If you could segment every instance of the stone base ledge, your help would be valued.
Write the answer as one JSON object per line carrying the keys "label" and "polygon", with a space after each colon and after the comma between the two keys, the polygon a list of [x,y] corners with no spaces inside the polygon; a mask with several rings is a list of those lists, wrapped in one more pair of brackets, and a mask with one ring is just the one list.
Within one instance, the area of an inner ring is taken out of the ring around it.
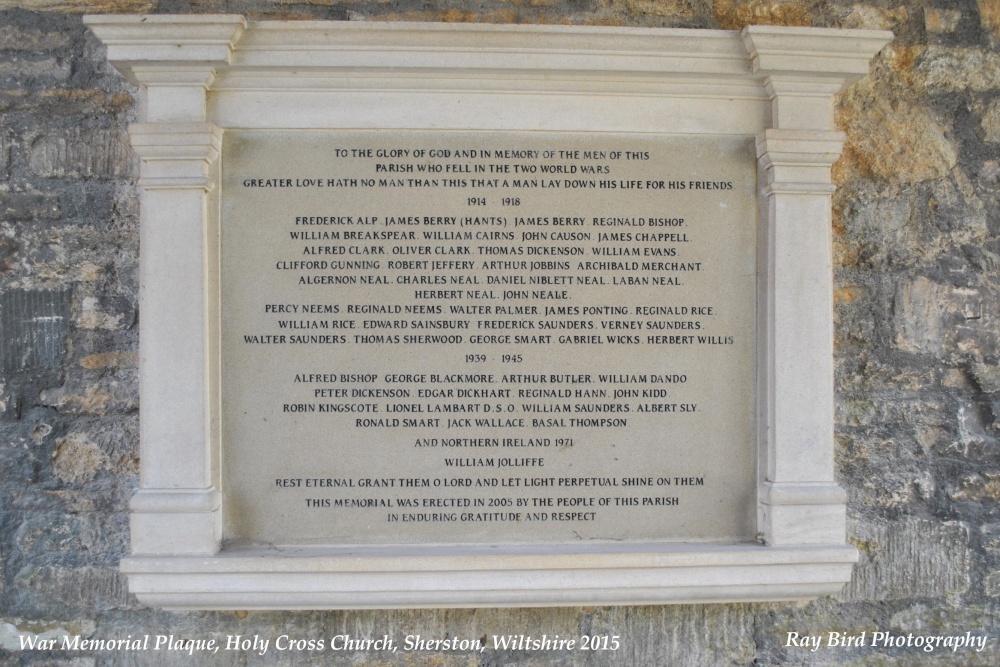
{"label": "stone base ledge", "polygon": [[123,560],[120,568],[128,574],[130,590],[145,604],[170,609],[327,609],[627,605],[804,600],[840,593],[859,554],[850,546],[772,547],[750,544],[726,545],[672,545],[640,543],[587,545],[565,544],[522,546],[410,546],[311,548],[231,549],[212,557],[185,556],[133,557]]}

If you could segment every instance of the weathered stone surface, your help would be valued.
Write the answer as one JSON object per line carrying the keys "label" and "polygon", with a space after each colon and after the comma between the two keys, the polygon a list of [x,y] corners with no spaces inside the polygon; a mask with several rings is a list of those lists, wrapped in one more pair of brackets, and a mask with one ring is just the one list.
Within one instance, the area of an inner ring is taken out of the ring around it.
{"label": "weathered stone surface", "polygon": [[46,117],[76,118],[92,114],[124,113],[133,107],[134,101],[128,93],[89,89],[62,89],[32,90],[0,88],[0,112],[35,114]]}
{"label": "weathered stone surface", "polygon": [[996,37],[1000,38],[1000,4],[994,0],[977,0],[977,6],[981,25],[992,33]]}
{"label": "weathered stone surface", "polygon": [[124,367],[133,368],[137,368],[138,360],[138,355],[134,352],[104,352],[106,353],[92,354],[87,356],[80,360],[80,365],[90,370],[95,370]]}
{"label": "weathered stone surface", "polygon": [[827,665],[848,664],[851,659],[858,657],[856,651],[825,647],[821,650],[813,651],[809,648],[790,645],[789,636],[790,632],[799,636],[819,636],[826,640],[830,632],[854,635],[871,631],[878,628],[872,619],[859,617],[851,607],[832,604],[830,600],[818,600],[804,605],[774,606],[761,612],[767,619],[767,631],[758,633],[759,649],[758,664],[771,665]]}
{"label": "weathered stone surface", "polygon": [[871,290],[863,285],[849,284],[840,286],[835,289],[834,296],[835,303],[846,305],[851,304],[871,296]]}
{"label": "weathered stone surface", "polygon": [[988,50],[963,48],[929,47],[920,58],[916,66],[916,72],[921,78],[924,85],[931,89],[938,89],[944,91],[988,91],[1000,88],[1000,53]]}
{"label": "weathered stone surface", "polygon": [[70,293],[66,291],[28,290],[8,290],[0,296],[0,372],[10,372],[36,368],[54,368],[60,365],[66,351],[66,344],[69,327]]}
{"label": "weathered stone surface", "polygon": [[356,16],[351,20],[365,20],[385,22],[411,21],[422,22],[471,23],[493,23],[500,24],[517,23],[519,16],[514,9],[502,9],[486,12],[472,11],[455,8],[400,12],[372,15]]}
{"label": "weathered stone surface", "polygon": [[964,593],[970,585],[969,570],[969,536],[967,526],[956,522],[935,523],[919,520],[908,519],[892,523],[861,522],[855,521],[849,526],[849,537],[861,553],[861,557],[845,593],[845,599],[852,601],[879,601],[954,595]]}
{"label": "weathered stone surface", "polygon": [[[936,447],[936,452],[945,459],[960,460],[977,464],[985,464],[995,459],[1000,453],[1000,447],[994,438],[985,437],[981,431],[970,431],[963,427],[958,438],[950,439]],[[959,418],[967,418],[969,413],[965,411],[959,411]]]}
{"label": "weathered stone surface", "polygon": [[951,606],[935,607],[922,603],[907,605],[892,615],[888,623],[892,629],[902,633],[927,634],[950,634],[965,627],[975,634],[993,634],[997,631],[1000,620],[996,615],[996,608],[991,604],[970,604],[959,607]]}
{"label": "weathered stone surface", "polygon": [[939,445],[936,451],[945,456],[987,463],[1000,453],[1000,442],[996,439],[997,428],[992,419],[991,411],[979,402],[967,401],[960,405],[957,411],[958,430],[954,437]]}
{"label": "weathered stone surface", "polygon": [[67,622],[52,620],[35,620],[16,617],[0,617],[0,649],[12,651],[20,649],[20,636],[29,636],[41,639],[59,639],[75,635],[90,637],[96,631],[96,623],[89,619],[79,619]]}
{"label": "weathered stone surface", "polygon": [[866,400],[854,400],[852,401],[846,401],[837,406],[835,416],[836,422],[840,424],[859,425],[865,425],[870,424],[876,415],[876,406],[872,401]]}
{"label": "weathered stone surface", "polygon": [[[918,214],[911,202],[882,196],[865,196],[860,193],[846,191],[838,194],[835,200],[835,213],[837,220],[834,243],[840,261],[844,266],[859,264],[888,266],[911,265],[915,262],[914,249],[921,253],[934,248],[929,244],[922,244],[922,228],[911,223]],[[843,219],[848,215],[851,219],[851,235],[843,226]]]}
{"label": "weathered stone surface", "polygon": [[137,171],[132,168],[134,160],[126,137],[119,131],[96,130],[86,131],[74,128],[68,131],[44,134],[31,141],[29,147],[29,164],[32,171],[41,177],[72,177],[89,178],[96,177],[111,178],[131,175]]}
{"label": "weathered stone surface", "polygon": [[0,60],[0,80],[6,79],[18,83],[27,80],[43,80],[55,83],[65,81],[71,76],[71,66],[69,62],[53,57],[38,59],[33,59],[21,56],[16,56],[5,60]]}
{"label": "weathered stone surface", "polygon": [[65,414],[74,415],[103,415],[135,411],[139,407],[134,394],[135,384],[112,377],[101,379],[97,384],[87,384],[82,380],[75,379],[61,387],[43,390],[39,396],[39,401],[44,405],[50,406]]}
{"label": "weathered stone surface", "polygon": [[984,551],[988,559],[996,560],[1000,564],[1000,523],[986,523],[981,526],[980,531]]}
{"label": "weathered stone surface", "polygon": [[7,219],[16,221],[37,219],[48,220],[61,218],[61,208],[58,199],[52,195],[33,192],[15,191],[6,191],[0,190],[0,216]]}
{"label": "weathered stone surface", "polygon": [[85,434],[76,432],[56,441],[57,448],[53,454],[53,473],[64,482],[73,483],[85,482],[91,480],[99,470],[108,468],[108,458],[101,449],[87,438]]}
{"label": "weathered stone surface", "polygon": [[1000,570],[989,572],[984,581],[984,591],[987,596],[1000,596]]}
{"label": "weathered stone surface", "polygon": [[47,11],[71,13],[103,13],[107,12],[120,13],[149,13],[156,9],[157,0],[0,0],[0,9],[26,9],[36,11]]}
{"label": "weathered stone surface", "polygon": [[766,25],[807,26],[812,24],[812,13],[808,3],[776,0],[752,0],[748,2],[739,2],[735,0],[713,0],[712,6],[717,20],[722,29],[739,30],[748,25]]}
{"label": "weathered stone surface", "polygon": [[1000,99],[994,99],[983,114],[980,125],[982,139],[988,143],[1000,143]]}
{"label": "weathered stone surface", "polygon": [[752,607],[745,605],[703,605],[638,608],[616,607],[596,610],[586,628],[581,628],[580,632],[590,634],[619,634],[624,640],[622,649],[611,656],[592,654],[589,661],[577,664],[596,665],[603,664],[624,665],[675,665],[679,667],[692,667],[711,664],[750,665],[754,659],[754,617]]}
{"label": "weathered stone surface", "polygon": [[982,391],[986,393],[1000,393],[1000,365],[981,363],[976,363],[971,366],[972,374]]}
{"label": "weathered stone surface", "polygon": [[825,653],[818,658],[806,649],[807,656],[793,662],[781,663],[788,667],[861,667],[911,667],[927,665],[935,667],[989,667],[996,657],[991,653],[982,654],[971,651],[964,651],[960,653],[948,653],[951,649],[940,649],[929,657],[920,649],[911,649],[907,652],[899,653],[887,648],[880,652],[858,655],[858,651],[849,649],[837,651],[833,654]]}
{"label": "weathered stone surface", "polygon": [[10,131],[6,128],[0,129],[0,181],[6,181],[9,176],[11,141]]}
{"label": "weathered stone surface", "polygon": [[954,500],[991,501],[1000,501],[1000,471],[997,472],[988,472],[963,477],[958,483],[949,489],[949,496]]}
{"label": "weathered stone surface", "polygon": [[688,18],[694,15],[695,11],[694,3],[688,0],[613,0],[604,3],[611,8],[621,8],[625,14],[642,15],[654,17]]}
{"label": "weathered stone surface", "polygon": [[[85,317],[87,321],[100,325],[103,321],[99,313],[113,313],[112,317],[119,317],[126,327],[135,320],[134,305],[125,304],[131,299],[118,294],[94,296],[95,290],[107,290],[108,281],[116,284],[115,289],[133,295],[137,268],[134,261],[123,255],[117,264],[102,248],[120,246],[134,240],[134,231],[116,228],[122,223],[118,219],[123,211],[113,202],[106,202],[112,209],[111,218],[100,219],[99,228],[74,224],[71,212],[77,208],[77,202],[69,201],[68,206],[67,223],[56,225],[20,225],[17,239],[19,264],[8,263],[7,268],[11,286],[31,290],[66,290],[73,286],[76,311],[74,318]],[[94,301],[85,308],[83,302],[88,296]],[[4,249],[0,244],[0,262],[3,262]],[[0,234],[4,226],[0,222]]]}
{"label": "weathered stone surface", "polygon": [[930,184],[930,196],[927,203],[930,215],[930,222],[941,231],[949,233],[948,237],[941,240],[946,243],[961,242],[983,242],[988,236],[987,213],[984,205],[976,194],[972,185],[962,172],[956,168],[949,178],[940,180]]}
{"label": "weathered stone surface", "polygon": [[840,27],[851,29],[891,30],[895,28],[901,23],[909,19],[910,14],[906,6],[901,5],[888,9],[860,4],[856,4],[849,8],[844,8],[845,15],[840,21]]}
{"label": "weathered stone surface", "polygon": [[925,29],[930,33],[950,33],[955,31],[962,17],[962,13],[958,10],[944,9],[929,7],[925,7],[923,11]]}
{"label": "weathered stone surface", "polygon": [[967,356],[979,359],[995,354],[997,347],[997,302],[991,294],[985,294],[979,289],[943,285],[923,277],[918,277],[898,286],[894,297],[893,314],[894,345],[907,352],[944,355],[956,359]]}
{"label": "weathered stone surface", "polygon": [[77,321],[77,325],[83,329],[119,329],[131,327],[134,322],[134,310],[128,302],[115,298],[102,299],[88,296],[83,299]]}
{"label": "weathered stone surface", "polygon": [[64,32],[54,31],[45,31],[35,28],[23,28],[7,25],[0,25],[0,49],[12,51],[44,51],[64,48],[70,45],[71,37]]}
{"label": "weathered stone surface", "polygon": [[70,658],[56,658],[39,660],[32,663],[32,667],[96,667],[97,663],[97,659],[92,657],[82,657],[79,656]]}
{"label": "weathered stone surface", "polygon": [[[290,5],[302,4],[322,7],[325,6],[339,5],[347,3],[349,0],[265,0],[263,4]],[[374,2],[383,3],[391,1],[392,0],[374,0]]]}
{"label": "weathered stone surface", "polygon": [[[133,412],[119,418],[102,420],[99,425],[90,425],[89,430],[72,432],[67,438],[74,437],[78,440],[91,443],[99,448],[100,454],[93,454],[99,459],[103,457],[106,461],[107,468],[121,476],[138,474],[138,418]],[[131,372],[131,379],[135,381],[135,373]],[[54,444],[59,447],[59,439]]]}
{"label": "weathered stone surface", "polygon": [[969,291],[955,293],[955,289],[922,277],[918,277],[899,286],[895,299],[894,314],[895,345],[910,352],[940,353],[947,343],[946,339],[966,314],[978,315],[980,309],[977,293]]}
{"label": "weathered stone surface", "polygon": [[1000,183],[1000,161],[996,160],[986,160],[981,166],[979,172],[979,178],[985,183]]}
{"label": "weathered stone surface", "polygon": [[922,500],[932,498],[935,486],[934,481],[927,473],[916,470],[893,470],[888,472],[874,473],[857,489],[852,489],[853,496],[863,505],[884,510],[896,510],[913,505]]}
{"label": "weathered stone surface", "polygon": [[[74,514],[56,510],[18,510],[24,519],[13,533],[13,551],[8,553],[8,570],[23,571],[27,568],[49,566],[75,568],[87,566],[109,566],[114,564],[127,548],[117,532],[125,526],[122,514],[108,514],[95,512]],[[16,598],[16,591],[7,591]]]}
{"label": "weathered stone surface", "polygon": [[906,183],[914,183],[943,177],[953,169],[958,161],[956,152],[930,107],[923,104],[912,93],[870,80],[863,80],[843,94],[837,117],[838,124],[848,135],[840,168],[849,165],[876,178]]}
{"label": "weathered stone surface", "polygon": [[137,606],[135,600],[129,596],[126,577],[115,567],[99,567],[87,566],[74,568],[53,566],[34,567],[28,565],[14,576],[14,587],[19,589],[16,593],[23,596],[29,596],[39,603],[65,609],[90,612],[133,607]]}

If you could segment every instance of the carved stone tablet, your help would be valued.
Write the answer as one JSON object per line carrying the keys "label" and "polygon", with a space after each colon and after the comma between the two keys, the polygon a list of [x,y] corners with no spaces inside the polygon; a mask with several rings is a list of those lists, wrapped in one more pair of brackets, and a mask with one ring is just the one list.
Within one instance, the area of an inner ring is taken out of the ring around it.
{"label": "carved stone tablet", "polygon": [[353,22],[250,22],[232,15],[87,17],[112,62],[141,92],[140,119],[128,131],[141,163],[141,487],[131,501],[132,554],[120,564],[140,602],[171,608],[241,609],[632,604],[800,599],[837,593],[848,579],[858,551],[845,543],[845,496],[834,478],[830,172],[845,139],[834,127],[833,98],[861,75],[891,33],[755,26],[737,32],[560,26],[420,25]]}
{"label": "carved stone tablet", "polygon": [[223,485],[229,538],[279,544],[320,544],[673,539],[729,542],[752,539],[754,512],[754,408],[756,177],[753,145],[745,139],[431,132],[232,132],[223,144]]}

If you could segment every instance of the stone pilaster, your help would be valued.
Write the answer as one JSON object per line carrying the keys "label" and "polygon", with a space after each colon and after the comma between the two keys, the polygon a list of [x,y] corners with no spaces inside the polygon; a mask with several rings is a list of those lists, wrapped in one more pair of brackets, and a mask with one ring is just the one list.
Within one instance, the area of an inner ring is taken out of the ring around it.
{"label": "stone pilaster", "polygon": [[246,24],[240,16],[162,16],[158,17],[93,17],[87,22],[107,46],[109,57],[140,90],[140,122],[130,127],[131,144],[140,158],[141,217],[140,308],[140,411],[141,487],[130,503],[133,554],[210,554],[219,551],[221,539],[221,497],[219,491],[218,325],[219,259],[218,206],[215,196],[222,130],[207,121],[206,96],[219,68],[226,68]]}
{"label": "stone pilaster", "polygon": [[870,58],[887,42],[888,34],[749,26],[742,32],[754,72],[762,78],[771,103],[771,126],[759,134],[756,141],[760,187],[759,320],[759,480],[758,531],[765,543],[775,546],[813,545],[843,543],[846,531],[846,495],[835,481],[833,442],[833,289],[831,235],[833,185],[830,168],[839,157],[845,137],[834,128],[834,96],[841,88],[866,74]]}

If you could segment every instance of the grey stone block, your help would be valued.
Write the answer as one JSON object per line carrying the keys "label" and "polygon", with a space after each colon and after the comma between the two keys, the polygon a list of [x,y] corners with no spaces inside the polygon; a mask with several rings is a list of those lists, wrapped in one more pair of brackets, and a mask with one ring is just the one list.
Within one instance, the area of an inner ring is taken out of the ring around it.
{"label": "grey stone block", "polygon": [[39,368],[54,368],[60,366],[66,353],[66,341],[69,327],[70,307],[70,291],[40,291],[12,290],[0,294],[0,370],[8,372]]}

